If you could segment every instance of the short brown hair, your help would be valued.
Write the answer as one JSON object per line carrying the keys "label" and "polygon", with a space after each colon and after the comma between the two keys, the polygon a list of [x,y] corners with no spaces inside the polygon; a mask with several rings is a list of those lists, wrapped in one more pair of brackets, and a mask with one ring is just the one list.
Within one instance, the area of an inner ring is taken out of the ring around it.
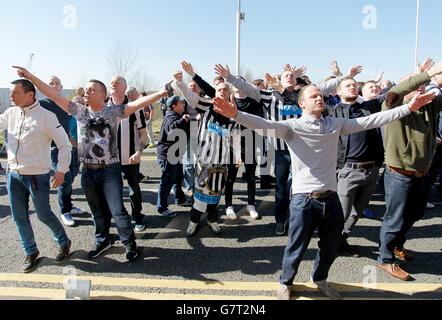
{"label": "short brown hair", "polygon": [[264,80],[262,79],[257,79],[253,81],[252,84],[256,86],[260,86],[263,82],[264,84]]}
{"label": "short brown hair", "polygon": [[337,91],[340,90],[341,87],[343,82],[347,80],[352,80],[355,82],[357,82],[353,79],[355,78],[353,78],[349,76],[345,77],[339,81],[337,88]]}
{"label": "short brown hair", "polygon": [[298,94],[298,101],[303,101],[304,103],[305,99],[305,91],[311,87],[316,87],[317,89],[317,86],[313,84],[309,85],[307,85],[302,88],[301,89]]}
{"label": "short brown hair", "polygon": [[218,76],[214,78],[214,83],[217,81],[225,82],[223,77],[219,76]]}

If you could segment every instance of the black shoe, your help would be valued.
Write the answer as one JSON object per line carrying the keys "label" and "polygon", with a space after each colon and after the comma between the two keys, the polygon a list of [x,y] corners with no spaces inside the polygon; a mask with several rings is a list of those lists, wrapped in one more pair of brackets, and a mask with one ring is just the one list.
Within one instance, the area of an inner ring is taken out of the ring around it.
{"label": "black shoe", "polygon": [[136,243],[133,243],[126,246],[125,245],[126,253],[126,258],[128,261],[132,261],[136,259],[138,256],[138,252]]}
{"label": "black shoe", "polygon": [[267,175],[265,176],[261,176],[260,181],[260,188],[263,189],[271,189],[275,187],[274,183],[276,182],[272,181],[272,177],[274,179],[273,177]]}
{"label": "black shoe", "polygon": [[347,241],[345,241],[340,244],[339,249],[340,252],[352,257],[356,258],[360,256],[359,252],[353,247],[354,246],[349,245]]}
{"label": "black shoe", "polygon": [[56,264],[59,264],[63,262],[68,258],[70,253],[70,249],[72,242],[70,239],[67,244],[64,246],[60,248],[60,253],[56,256],[55,261]]}
{"label": "black shoe", "polygon": [[37,258],[39,255],[39,251],[37,250],[34,254],[30,255],[26,255],[22,270],[24,273],[28,273],[32,271],[34,271],[33,270],[37,264]]}
{"label": "black shoe", "polygon": [[269,182],[263,183],[262,181],[260,184],[260,189],[271,189],[275,188],[275,185]]}
{"label": "black shoe", "polygon": [[287,222],[283,223],[276,223],[275,232],[278,235],[283,235],[287,232],[286,231]]}
{"label": "black shoe", "polygon": [[112,247],[113,243],[110,241],[106,243],[96,243],[94,247],[91,251],[88,252],[88,258],[92,259],[97,257],[104,252],[108,250]]}

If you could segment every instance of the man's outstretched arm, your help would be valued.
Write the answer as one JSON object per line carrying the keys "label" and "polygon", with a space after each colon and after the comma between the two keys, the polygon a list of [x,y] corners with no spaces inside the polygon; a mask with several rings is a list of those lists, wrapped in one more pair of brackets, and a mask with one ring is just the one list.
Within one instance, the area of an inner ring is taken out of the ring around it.
{"label": "man's outstretched arm", "polygon": [[261,135],[285,139],[287,141],[294,132],[289,126],[287,121],[274,121],[266,120],[261,117],[239,111],[237,109],[235,102],[231,103],[217,97],[213,99],[214,110],[222,115],[227,118],[233,119],[240,124],[252,130],[257,131]]}
{"label": "man's outstretched arm", "polygon": [[134,101],[129,102],[126,106],[125,111],[125,117],[128,117],[139,109],[149,105],[157,101],[163,97],[167,97],[167,91],[168,90],[164,89],[162,90],[147,96],[143,97],[140,98]]}
{"label": "man's outstretched arm", "polygon": [[30,80],[37,88],[40,92],[53,101],[66,112],[68,113],[69,109],[69,100],[61,95],[57,90],[51,87],[45,83],[26,69],[22,67],[17,66],[13,66],[14,69],[15,67],[20,78],[21,77]]}

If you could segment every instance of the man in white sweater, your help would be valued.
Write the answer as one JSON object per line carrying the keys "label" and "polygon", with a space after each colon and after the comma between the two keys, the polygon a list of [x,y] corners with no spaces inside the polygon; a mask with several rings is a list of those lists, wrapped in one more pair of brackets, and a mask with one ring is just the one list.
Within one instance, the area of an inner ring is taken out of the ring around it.
{"label": "man in white sweater", "polygon": [[290,299],[290,288],[296,275],[299,265],[312,237],[314,230],[318,227],[319,248],[315,261],[314,269],[311,275],[311,281],[315,283],[320,291],[332,299],[341,299],[340,294],[326,282],[329,270],[338,253],[338,245],[343,226],[343,212],[337,193],[336,167],[338,138],[342,134],[348,134],[375,128],[401,118],[418,109],[432,100],[435,95],[429,94],[416,96],[409,104],[384,112],[380,112],[363,118],[351,119],[323,117],[324,103],[322,94],[316,86],[310,85],[305,87],[300,91],[298,99],[303,114],[300,118],[281,121],[271,121],[237,111],[236,105],[214,98],[215,111],[253,130],[262,130],[271,136],[284,139],[290,150],[293,179],[288,233],[289,239],[284,255],[281,275],[279,279],[278,299]]}
{"label": "man in white sweater", "polygon": [[36,91],[34,86],[29,80],[16,80],[11,83],[10,96],[13,106],[0,116],[0,131],[8,130],[8,163],[9,171],[7,177],[7,188],[9,195],[12,216],[16,224],[21,239],[22,247],[26,255],[23,267],[23,272],[30,272],[35,268],[39,251],[35,242],[34,235],[29,218],[29,197],[31,196],[38,217],[51,231],[60,250],[54,261],[59,264],[68,258],[71,245],[71,241],[67,236],[62,225],[50,208],[49,196],[50,186],[50,179],[49,172],[51,168],[51,140],[55,142],[59,150],[57,171],[51,180],[52,188],[57,188],[63,183],[65,174],[69,169],[71,158],[71,144],[66,133],[60,124],[55,114],[43,108],[35,97]]}

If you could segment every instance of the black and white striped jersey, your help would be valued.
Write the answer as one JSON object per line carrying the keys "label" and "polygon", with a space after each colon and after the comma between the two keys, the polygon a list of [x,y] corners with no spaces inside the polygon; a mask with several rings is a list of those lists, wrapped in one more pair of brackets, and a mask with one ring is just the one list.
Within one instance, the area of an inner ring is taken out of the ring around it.
{"label": "black and white striped jersey", "polygon": [[[198,146],[197,150],[198,160],[204,164],[230,164],[230,154],[233,149],[234,155],[234,159],[241,159],[241,147],[240,142],[241,134],[239,124],[232,120],[225,117],[214,111],[212,101],[201,97],[190,91],[183,82],[176,82],[188,103],[201,111],[202,117],[199,122],[198,133]],[[194,137],[190,137],[192,140]]]}
{"label": "black and white striped jersey", "polygon": [[[302,114],[302,111],[298,105],[298,91],[291,92],[286,89],[282,94],[275,90],[263,90],[258,88],[258,87],[248,83],[239,77],[230,76],[227,80],[237,88],[245,95],[253,99],[258,102],[262,102],[264,106],[264,117],[266,120],[277,121],[283,121],[295,118],[299,118]],[[325,94],[335,91],[341,78],[340,77],[331,80],[318,86],[318,89],[324,94]],[[273,137],[269,137],[269,144],[274,145],[276,151],[289,150],[283,139]]]}
{"label": "black and white striped jersey", "polygon": [[[144,114],[143,109],[139,109],[128,117],[121,120],[118,127],[118,147],[120,155],[120,161],[121,165],[129,165],[130,163],[129,158],[136,153],[139,148],[141,142],[140,139],[140,134],[139,130],[146,128],[146,123]],[[112,106],[113,104],[112,99],[108,99],[107,106]],[[126,104],[129,102],[126,96],[124,103],[122,104]]]}

